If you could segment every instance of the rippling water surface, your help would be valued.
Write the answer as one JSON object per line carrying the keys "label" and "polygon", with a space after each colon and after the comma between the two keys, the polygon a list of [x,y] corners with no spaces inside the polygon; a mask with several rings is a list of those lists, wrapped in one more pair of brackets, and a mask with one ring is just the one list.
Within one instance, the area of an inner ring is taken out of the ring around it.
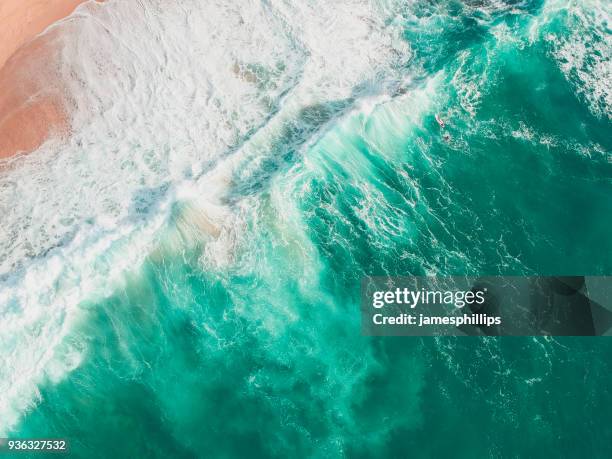
{"label": "rippling water surface", "polygon": [[[612,430],[606,427],[612,403],[609,385],[611,344],[605,339],[445,339],[367,338],[359,334],[358,286],[362,275],[612,274],[612,10],[606,1],[293,1],[241,2],[178,0],[87,2],[59,26],[64,29],[60,72],[68,83],[73,131],[68,141],[50,141],[34,154],[7,163],[0,175],[0,435],[15,437],[68,437],[75,457],[180,457],[514,457],[519,456],[604,457],[612,439]],[[437,113],[447,124],[442,130],[433,117]]]}

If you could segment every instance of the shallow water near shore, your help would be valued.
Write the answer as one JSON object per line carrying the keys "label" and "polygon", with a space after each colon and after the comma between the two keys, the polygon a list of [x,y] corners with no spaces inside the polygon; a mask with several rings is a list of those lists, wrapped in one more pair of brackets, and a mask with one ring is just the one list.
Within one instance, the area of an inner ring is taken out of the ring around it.
{"label": "shallow water near shore", "polygon": [[[340,4],[271,2],[262,7],[187,2],[136,6],[121,2],[82,6],[69,26],[81,40],[106,30],[111,45],[126,48],[121,63],[87,52],[86,44],[66,45],[66,65],[74,71],[74,135],[67,145],[48,144],[0,177],[1,204],[6,210],[0,257],[0,339],[4,365],[0,372],[0,434],[12,437],[68,438],[74,457],[432,457],[603,456],[609,449],[612,433],[606,426],[612,396],[606,388],[612,347],[605,338],[368,338],[360,335],[359,286],[363,275],[607,275],[612,271],[612,166],[609,7],[599,2],[385,2]],[[124,22],[138,13],[149,19],[146,27]],[[79,67],[69,62],[71,51],[83,56]],[[147,38],[145,50],[136,49],[138,33]],[[11,209],[8,204],[21,192],[23,204]],[[90,92],[78,92],[81,81],[87,81]],[[447,123],[442,130],[435,121],[436,113]]]}

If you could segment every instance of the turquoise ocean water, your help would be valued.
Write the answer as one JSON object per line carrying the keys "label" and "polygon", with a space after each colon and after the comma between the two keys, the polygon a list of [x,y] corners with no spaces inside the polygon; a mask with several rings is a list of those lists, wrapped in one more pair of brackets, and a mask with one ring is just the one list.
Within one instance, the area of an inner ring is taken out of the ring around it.
{"label": "turquoise ocean water", "polygon": [[[200,203],[177,193],[164,208],[168,212],[139,259],[77,301],[72,319],[60,321],[65,332],[49,349],[54,359],[34,383],[21,378],[10,383],[34,388],[28,394],[0,386],[23,401],[10,401],[11,413],[0,426],[9,437],[68,437],[74,458],[381,457],[609,457],[612,451],[611,341],[602,338],[370,338],[360,334],[359,287],[363,275],[612,275],[612,172],[611,7],[603,1],[394,2],[391,21],[396,29],[394,52],[410,55],[381,70],[379,90],[362,90],[371,80],[354,85],[349,93],[302,103],[284,118],[271,116],[251,125],[240,142],[226,149],[245,153],[239,167],[232,170],[221,203],[241,217],[233,221],[234,233],[216,229],[213,217],[202,216]],[[105,274],[133,241],[114,242],[88,263]],[[165,196],[166,187],[143,187],[139,222],[158,218],[156,196]],[[246,75],[264,90],[271,74],[253,66]],[[267,102],[277,114],[291,101],[291,95]],[[26,305],[7,301],[5,316]],[[40,337],[45,328],[39,324],[27,332]],[[437,113],[447,124],[442,130],[434,120]],[[280,76],[290,64],[275,68]]]}

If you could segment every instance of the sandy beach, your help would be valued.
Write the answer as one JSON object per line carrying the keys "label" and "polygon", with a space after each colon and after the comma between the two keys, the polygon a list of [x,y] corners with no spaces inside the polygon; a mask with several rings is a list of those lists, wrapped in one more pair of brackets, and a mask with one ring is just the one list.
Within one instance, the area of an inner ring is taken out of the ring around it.
{"label": "sandy beach", "polygon": [[54,31],[39,36],[48,26],[70,14],[82,0],[1,0],[0,5],[0,91],[0,158],[35,149],[51,134],[65,132],[67,125],[67,118],[64,110],[62,85],[56,73],[54,64],[58,58],[56,43],[60,32]]}

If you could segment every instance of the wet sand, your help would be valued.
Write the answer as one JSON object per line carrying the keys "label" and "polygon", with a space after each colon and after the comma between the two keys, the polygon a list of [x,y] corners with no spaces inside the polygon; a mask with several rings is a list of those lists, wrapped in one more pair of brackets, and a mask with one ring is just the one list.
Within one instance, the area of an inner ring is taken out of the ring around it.
{"label": "wet sand", "polygon": [[53,23],[69,15],[83,0],[1,0],[0,5],[0,69],[15,51],[38,35]]}
{"label": "wet sand", "polygon": [[56,69],[59,57],[58,44],[60,31],[52,29],[43,35],[38,35],[50,25],[71,13],[82,0],[1,0],[0,5],[0,89],[0,158],[5,158],[20,152],[28,152],[40,146],[50,135],[60,135],[67,132],[68,120],[64,105],[65,91]]}

